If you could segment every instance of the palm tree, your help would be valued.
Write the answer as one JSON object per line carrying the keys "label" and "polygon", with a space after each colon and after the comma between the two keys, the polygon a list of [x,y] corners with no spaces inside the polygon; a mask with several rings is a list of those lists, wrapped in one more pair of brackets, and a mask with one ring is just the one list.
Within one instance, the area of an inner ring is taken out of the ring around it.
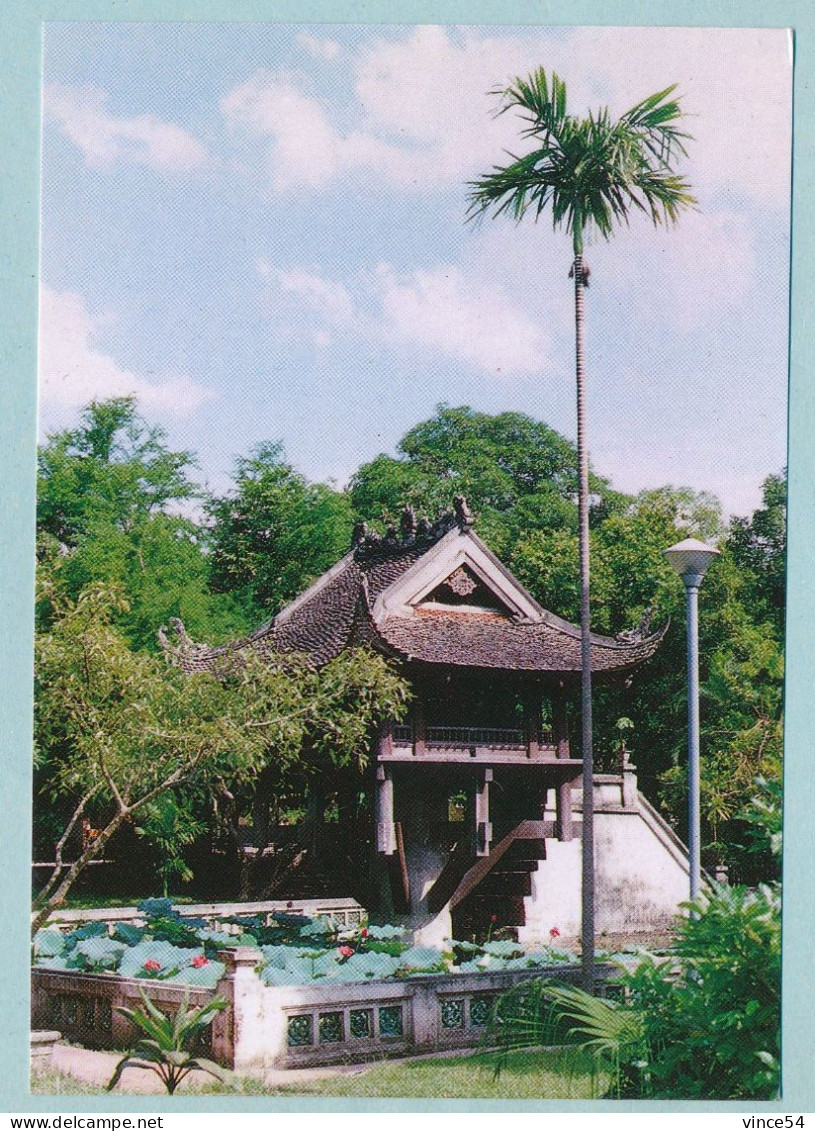
{"label": "palm tree", "polygon": [[470,185],[468,218],[509,213],[518,222],[531,210],[535,221],[549,207],[555,230],[562,228],[571,235],[574,255],[570,276],[574,279],[579,525],[583,787],[582,880],[582,944],[584,985],[589,991],[593,986],[594,934],[593,748],[590,649],[589,528],[589,466],[586,436],[584,342],[584,294],[590,272],[583,258],[584,238],[596,233],[609,240],[617,222],[627,222],[635,209],[649,216],[654,225],[675,223],[681,210],[696,204],[688,183],[673,171],[675,160],[685,153],[684,142],[689,136],[676,128],[681,112],[674,85],[647,97],[614,121],[606,108],[582,118],[566,113],[566,84],[553,72],[550,83],[543,67],[494,93],[502,96],[497,114],[518,108],[525,123],[521,136],[534,141],[533,150],[484,175]]}

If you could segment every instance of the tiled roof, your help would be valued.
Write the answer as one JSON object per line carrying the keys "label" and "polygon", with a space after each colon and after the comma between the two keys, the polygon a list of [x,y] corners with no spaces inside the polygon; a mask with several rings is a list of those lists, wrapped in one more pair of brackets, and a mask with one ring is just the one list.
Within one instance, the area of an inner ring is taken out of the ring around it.
{"label": "tiled roof", "polygon": [[[507,670],[565,673],[580,671],[580,629],[545,612],[539,621],[527,622],[492,611],[419,607],[407,615],[388,613],[376,621],[371,611],[376,600],[425,554],[427,545],[395,546],[377,553],[353,551],[272,620],[245,639],[213,649],[191,642],[176,621],[180,642],[171,644],[162,633],[164,646],[186,671],[208,670],[220,657],[250,648],[262,655],[301,652],[319,667],[347,648],[365,645],[395,657],[434,664]],[[592,635],[592,669],[597,672],[625,671],[640,665],[655,652],[664,631],[632,642]]]}
{"label": "tiled roof", "polygon": [[[500,614],[435,610],[431,613],[419,612],[411,616],[389,616],[378,626],[382,639],[401,655],[423,662],[494,669],[564,673],[581,671],[581,644],[579,627],[570,626],[571,632],[545,620],[535,623],[518,623]],[[622,643],[616,640],[592,635],[592,670],[597,672],[618,671],[636,667],[653,655],[662,636],[662,632],[635,643]]]}

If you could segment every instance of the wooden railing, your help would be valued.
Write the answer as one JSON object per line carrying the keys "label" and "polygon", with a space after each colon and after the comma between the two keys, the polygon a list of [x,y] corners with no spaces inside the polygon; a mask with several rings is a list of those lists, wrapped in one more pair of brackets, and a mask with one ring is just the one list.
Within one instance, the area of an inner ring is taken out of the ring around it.
{"label": "wooden railing", "polygon": [[[428,726],[426,730],[426,744],[449,747],[460,746],[481,746],[496,747],[501,746],[523,748],[526,744],[526,738],[523,730],[519,728],[500,728]],[[393,727],[393,739],[396,744],[414,743],[414,728],[409,724],[398,724]],[[540,741],[542,745],[554,745],[555,740],[552,732],[544,731],[541,735]]]}

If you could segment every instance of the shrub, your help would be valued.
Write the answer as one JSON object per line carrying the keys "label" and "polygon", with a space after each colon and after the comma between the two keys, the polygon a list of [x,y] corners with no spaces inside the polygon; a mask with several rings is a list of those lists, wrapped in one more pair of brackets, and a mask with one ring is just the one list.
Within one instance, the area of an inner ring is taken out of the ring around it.
{"label": "shrub", "polygon": [[117,1007],[118,1011],[144,1033],[134,1048],[119,1061],[107,1088],[110,1092],[116,1085],[126,1067],[137,1067],[151,1071],[158,1075],[171,1095],[186,1076],[194,1070],[201,1070],[221,1080],[227,1079],[231,1074],[210,1060],[193,1055],[190,1049],[201,1034],[212,1022],[219,1011],[227,1007],[227,1001],[221,997],[214,998],[202,1006],[188,1009],[189,995],[186,991],[175,1015],[165,1015],[144,992],[140,992],[145,1009]]}
{"label": "shrub", "polygon": [[497,1000],[486,1040],[499,1048],[497,1072],[510,1049],[559,1043],[577,1045],[580,1052],[593,1054],[598,1068],[597,1079],[611,1079],[612,1095],[660,1098],[772,1100],[778,1093],[780,1050],[780,899],[777,887],[764,885],[756,889],[716,887],[707,898],[687,907],[690,916],[681,923],[673,953],[667,958],[641,957],[632,971],[624,968],[620,979],[624,1001],[603,1001],[575,988],[537,979],[518,986]]}

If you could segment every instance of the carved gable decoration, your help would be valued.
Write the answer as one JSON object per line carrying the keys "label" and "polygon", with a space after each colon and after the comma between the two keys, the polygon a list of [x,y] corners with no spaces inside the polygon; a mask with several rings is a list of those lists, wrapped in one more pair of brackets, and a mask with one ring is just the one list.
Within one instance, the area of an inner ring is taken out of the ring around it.
{"label": "carved gable decoration", "polygon": [[496,613],[513,621],[530,623],[540,621],[543,612],[533,599],[468,526],[463,529],[459,526],[450,531],[425,552],[391,585],[379,592],[372,609],[374,620],[378,623],[388,616],[408,616],[416,612],[450,611],[455,609]]}
{"label": "carved gable decoration", "polygon": [[476,576],[468,564],[461,564],[420,601],[417,607],[436,605],[448,607],[464,606],[468,608],[481,608],[511,616],[512,611],[487,584]]}

